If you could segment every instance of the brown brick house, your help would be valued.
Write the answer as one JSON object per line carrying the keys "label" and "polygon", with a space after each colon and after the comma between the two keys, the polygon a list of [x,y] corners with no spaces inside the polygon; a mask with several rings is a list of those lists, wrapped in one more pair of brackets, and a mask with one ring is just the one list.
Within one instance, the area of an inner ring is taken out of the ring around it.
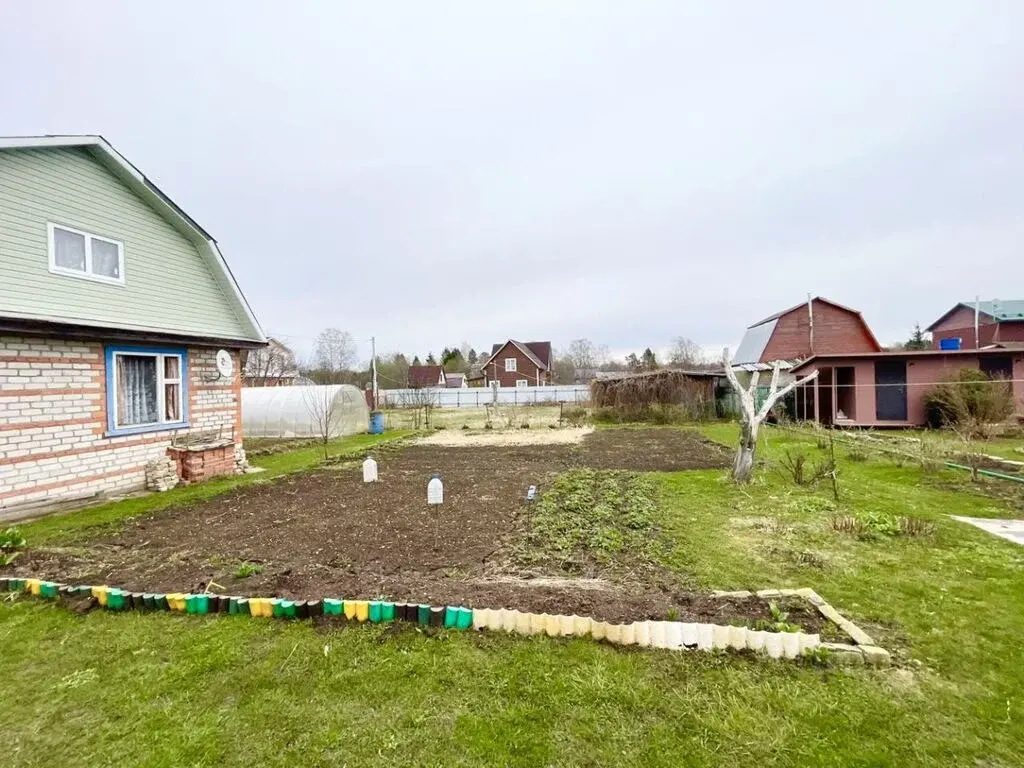
{"label": "brown brick house", "polygon": [[[939,349],[943,340],[959,339],[959,346],[963,349],[975,349],[1002,342],[1024,342],[1024,300],[1010,300],[1004,301],[992,300],[973,303],[960,302],[927,328],[932,334],[933,347]],[[977,319],[977,336],[974,328]]]}
{"label": "brown brick house", "polygon": [[821,297],[811,300],[774,314],[748,327],[733,360],[734,365],[773,363],[779,361],[793,361],[824,354],[881,352],[882,348],[859,311],[844,306]]}
{"label": "brown brick house", "polygon": [[550,341],[541,341],[521,342],[510,339],[502,343],[493,344],[491,356],[483,362],[482,367],[486,385],[497,382],[499,386],[512,387],[541,386],[552,383],[552,350]]}

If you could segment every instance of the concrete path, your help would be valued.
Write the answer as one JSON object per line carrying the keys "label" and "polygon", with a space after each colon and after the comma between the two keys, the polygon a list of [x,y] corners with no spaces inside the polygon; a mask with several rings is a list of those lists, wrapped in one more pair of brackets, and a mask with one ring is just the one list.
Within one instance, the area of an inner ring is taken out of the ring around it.
{"label": "concrete path", "polygon": [[957,520],[971,524],[985,531],[1020,545],[1024,546],[1024,520],[987,519],[958,516],[951,516]]}

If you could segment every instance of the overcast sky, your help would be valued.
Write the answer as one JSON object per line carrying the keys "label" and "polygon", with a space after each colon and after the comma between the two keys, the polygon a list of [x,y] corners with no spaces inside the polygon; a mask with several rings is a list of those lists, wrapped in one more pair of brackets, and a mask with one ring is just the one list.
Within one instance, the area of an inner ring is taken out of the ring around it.
{"label": "overcast sky", "polygon": [[679,334],[713,348],[738,345],[744,326],[815,293],[860,309],[883,343],[907,337],[916,321],[927,325],[960,299],[1024,297],[1024,2],[915,2],[574,2],[212,3],[94,2],[4,3],[0,20],[0,134],[101,133],[217,238],[265,330],[307,351],[319,329],[332,325],[352,332],[368,357],[368,338],[376,334],[379,349],[420,353],[467,341],[479,349],[504,338],[551,339],[557,348],[584,336],[618,351],[665,346]]}

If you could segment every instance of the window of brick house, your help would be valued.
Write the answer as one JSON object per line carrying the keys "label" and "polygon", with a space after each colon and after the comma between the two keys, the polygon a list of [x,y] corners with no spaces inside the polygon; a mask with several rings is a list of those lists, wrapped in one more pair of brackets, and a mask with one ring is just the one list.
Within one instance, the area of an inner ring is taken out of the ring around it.
{"label": "window of brick house", "polygon": [[108,346],[106,352],[108,429],[110,433],[127,433],[187,427],[187,351],[183,349],[152,349],[140,347],[124,347]]}

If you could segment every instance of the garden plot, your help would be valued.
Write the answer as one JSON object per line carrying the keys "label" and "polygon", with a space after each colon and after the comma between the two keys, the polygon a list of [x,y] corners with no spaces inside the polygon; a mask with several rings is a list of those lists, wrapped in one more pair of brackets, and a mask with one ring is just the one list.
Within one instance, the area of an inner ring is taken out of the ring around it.
{"label": "garden plot", "polygon": [[[221,593],[310,599],[325,596],[386,599],[591,616],[608,621],[677,618],[685,621],[771,623],[782,609],[807,632],[820,629],[823,622],[813,607],[797,599],[773,611],[767,600],[712,597],[693,593],[663,561],[676,545],[658,527],[659,486],[639,470],[725,466],[726,452],[696,434],[674,429],[597,430],[578,444],[457,447],[413,445],[380,458],[380,483],[363,484],[359,466],[335,466],[246,487],[192,506],[174,508],[126,523],[120,532],[64,548],[28,550],[17,570],[73,583],[114,584],[130,590],[199,592],[208,586]],[[426,482],[437,471],[445,482],[445,504],[427,507]],[[524,500],[531,484],[541,489],[533,505]]]}

